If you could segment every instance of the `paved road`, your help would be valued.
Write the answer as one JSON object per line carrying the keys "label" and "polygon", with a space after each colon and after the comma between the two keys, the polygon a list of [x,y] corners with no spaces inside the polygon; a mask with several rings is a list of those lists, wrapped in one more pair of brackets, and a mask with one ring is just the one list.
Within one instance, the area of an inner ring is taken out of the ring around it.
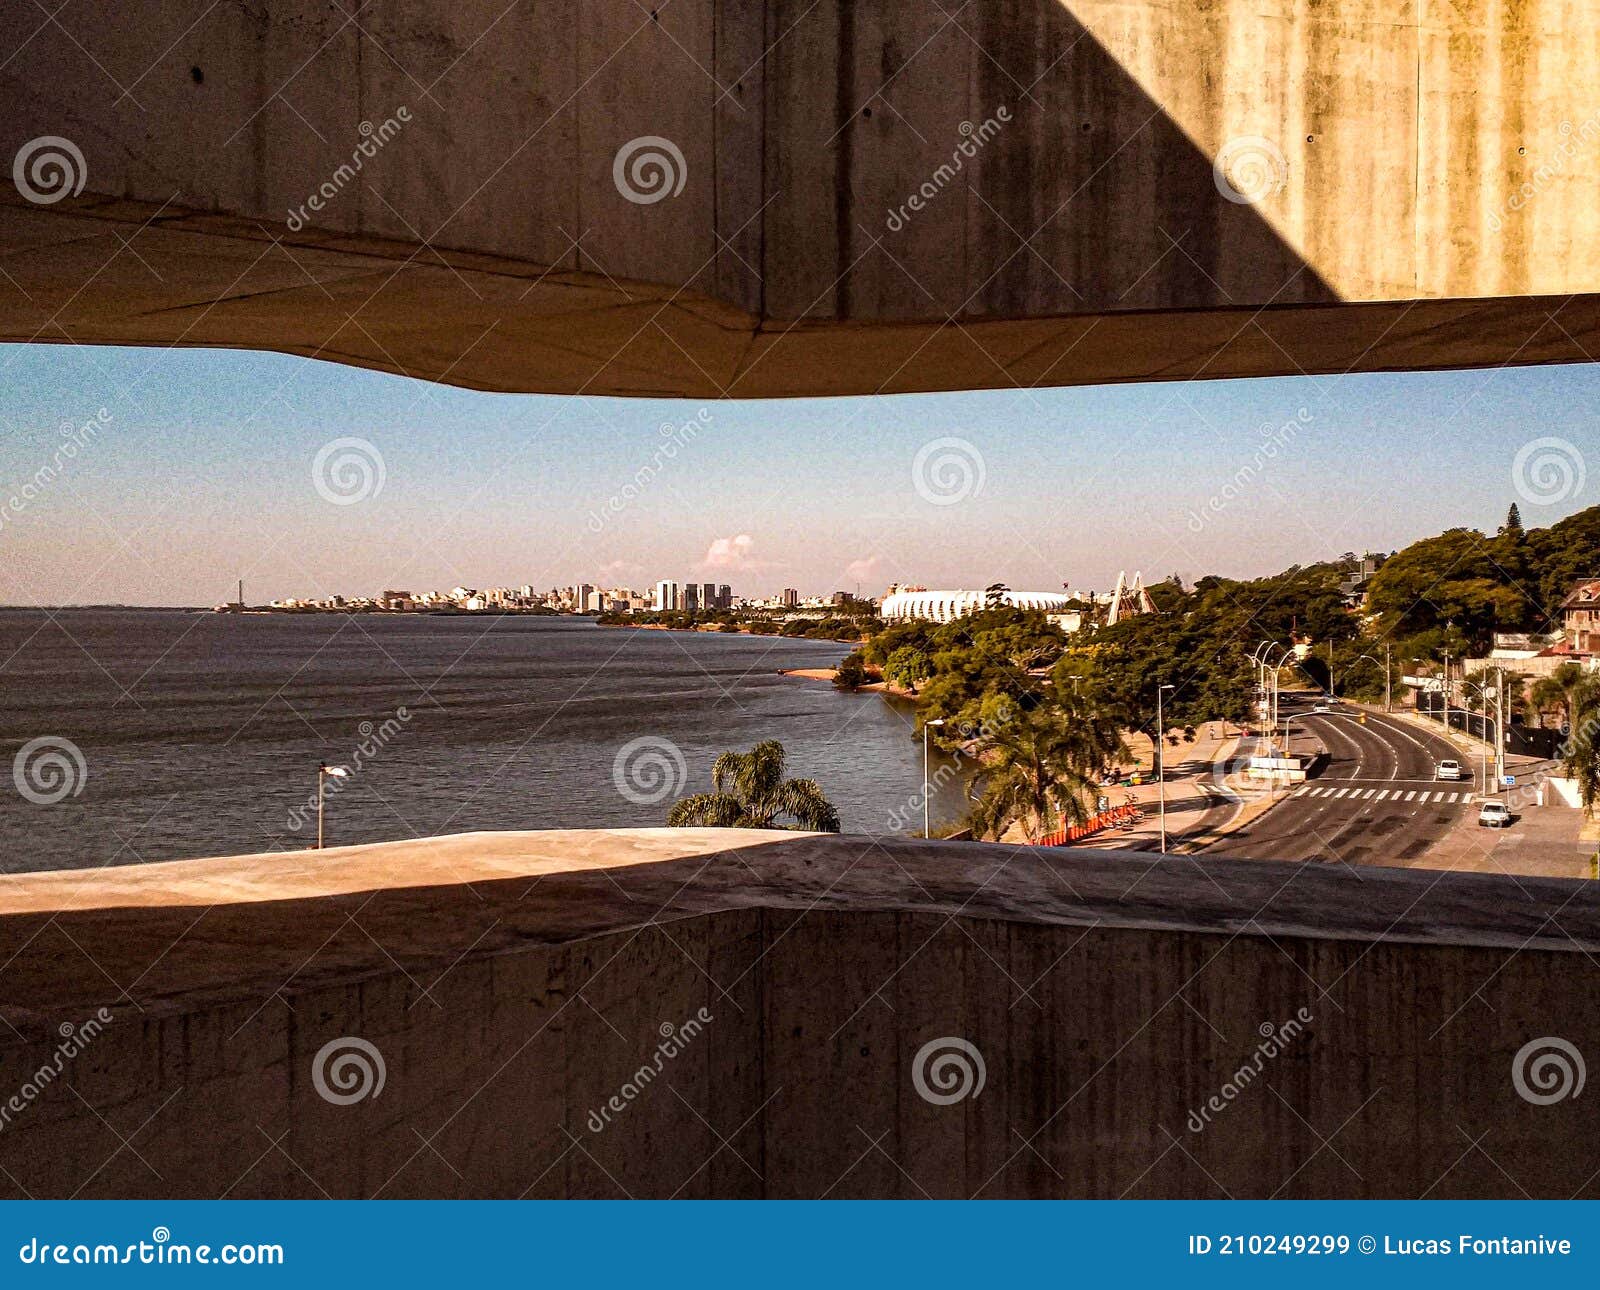
{"label": "paved road", "polygon": [[[1330,754],[1315,776],[1255,823],[1207,848],[1205,854],[1238,858],[1339,861],[1351,864],[1404,865],[1414,862],[1449,832],[1463,813],[1476,813],[1478,767],[1443,738],[1372,713],[1363,725],[1354,709],[1337,709],[1330,715],[1303,713],[1295,721],[1322,741]],[[1457,759],[1473,778],[1451,783],[1434,780],[1438,760]]]}

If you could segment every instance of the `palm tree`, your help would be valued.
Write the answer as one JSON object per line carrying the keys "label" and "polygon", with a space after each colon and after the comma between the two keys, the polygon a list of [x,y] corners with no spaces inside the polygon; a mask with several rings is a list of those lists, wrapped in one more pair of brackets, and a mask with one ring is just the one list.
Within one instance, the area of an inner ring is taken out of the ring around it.
{"label": "palm tree", "polygon": [[1563,728],[1570,728],[1574,719],[1573,703],[1575,694],[1585,681],[1582,668],[1576,662],[1564,662],[1554,669],[1551,675],[1536,682],[1532,687],[1530,697],[1534,709],[1541,714],[1552,708],[1558,708],[1561,712]]}
{"label": "palm tree", "polygon": [[[713,792],[688,796],[675,802],[666,820],[670,827],[777,828],[836,833],[840,832],[839,814],[813,779],[784,779],[786,753],[780,741],[763,740],[748,752],[723,752],[712,767]],[[782,815],[795,821],[791,825],[777,822]]]}
{"label": "palm tree", "polygon": [[1011,709],[1010,719],[984,724],[977,742],[982,765],[972,782],[977,791],[971,819],[975,836],[999,839],[1013,823],[1020,823],[1029,842],[1036,842],[1047,832],[1065,822],[1080,823],[1090,816],[1090,805],[1099,792],[1099,776],[1104,767],[1124,753],[1118,725],[1084,699],[1062,695],[1057,703],[1028,710]]}
{"label": "palm tree", "polygon": [[1568,775],[1576,781],[1585,813],[1593,817],[1595,802],[1600,799],[1600,717],[1600,680],[1589,678],[1574,688],[1571,700],[1571,733],[1563,752],[1564,767]]}

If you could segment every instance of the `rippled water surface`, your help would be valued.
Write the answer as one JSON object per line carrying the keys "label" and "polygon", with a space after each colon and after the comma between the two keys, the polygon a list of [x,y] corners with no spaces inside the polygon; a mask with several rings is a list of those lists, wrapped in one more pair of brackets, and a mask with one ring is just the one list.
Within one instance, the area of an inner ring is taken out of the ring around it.
{"label": "rippled water surface", "polygon": [[[314,838],[315,815],[307,811],[319,760],[359,766],[327,808],[329,845],[481,829],[659,825],[671,800],[632,800],[617,787],[618,754],[638,739],[624,782],[635,799],[670,788],[677,772],[672,753],[651,757],[663,739],[681,750],[685,792],[709,788],[709,765],[719,752],[778,737],[790,752],[791,774],[816,777],[841,811],[846,831],[878,832],[921,786],[921,746],[909,736],[910,713],[876,695],[842,695],[825,683],[781,676],[780,669],[830,666],[846,647],[827,642],[596,627],[589,620],[524,617],[224,615],[132,610],[0,611],[0,870],[76,867],[307,847]],[[47,805],[30,801],[17,784],[18,773],[37,797],[61,792],[51,773],[78,776],[69,751],[53,765],[36,763],[58,745],[41,742],[25,767],[16,764],[25,745],[40,739],[69,741],[82,754],[80,791]]]}

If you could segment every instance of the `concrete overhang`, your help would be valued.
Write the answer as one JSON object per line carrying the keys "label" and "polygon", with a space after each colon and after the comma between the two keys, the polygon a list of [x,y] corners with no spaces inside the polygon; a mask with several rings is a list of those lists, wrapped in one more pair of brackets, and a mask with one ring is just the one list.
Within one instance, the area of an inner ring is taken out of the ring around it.
{"label": "concrete overhang", "polygon": [[132,23],[114,0],[79,0],[59,15],[10,5],[0,17],[0,154],[26,161],[0,210],[0,338],[17,341],[250,347],[306,355],[489,390],[719,398],[846,394],[1558,362],[1587,359],[1600,343],[1600,62],[1597,0],[1319,0],[1227,0],[1192,6],[1110,0],[977,0],[954,14],[937,5],[798,0],[641,6],[590,1],[480,5],[437,0],[360,11],[312,0],[149,3]]}

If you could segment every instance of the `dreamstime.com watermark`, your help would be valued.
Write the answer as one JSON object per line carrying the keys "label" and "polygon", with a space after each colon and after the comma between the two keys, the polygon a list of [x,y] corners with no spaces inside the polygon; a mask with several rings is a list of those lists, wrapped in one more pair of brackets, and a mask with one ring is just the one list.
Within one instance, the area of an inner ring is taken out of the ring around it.
{"label": "dreamstime.com watermark", "polygon": [[613,182],[619,194],[635,205],[652,205],[682,192],[687,180],[687,164],[683,153],[672,140],[658,136],[639,136],[623,144],[613,158]]}
{"label": "dreamstime.com watermark", "polygon": [[619,749],[613,760],[613,782],[621,796],[635,805],[650,806],[658,805],[681,791],[687,780],[687,763],[682,751],[672,740],[659,736],[641,736],[630,741]]}
{"label": "dreamstime.com watermark", "polygon": [[37,205],[51,205],[69,196],[74,197],[80,195],[86,183],[87,166],[83,153],[71,140],[57,136],[41,136],[28,141],[15,154],[12,171],[14,185],[25,199]]}
{"label": "dreamstime.com watermark", "polygon": [[91,418],[78,425],[65,421],[60,428],[63,439],[51,454],[14,493],[0,501],[0,529],[23,512],[48,489],[78,455],[91,444],[113,419],[107,408],[101,406]]}
{"label": "dreamstime.com watermark", "polygon": [[71,739],[47,734],[30,740],[19,749],[13,760],[13,782],[21,797],[36,805],[47,806],[81,794],[88,778],[87,760],[79,747]]}
{"label": "dreamstime.com watermark", "polygon": [[1514,488],[1520,498],[1530,504],[1544,506],[1556,505],[1578,496],[1586,484],[1586,460],[1581,450],[1571,441],[1557,437],[1547,436],[1531,440],[1522,446],[1513,459],[1511,475]]}
{"label": "dreamstime.com watermark", "polygon": [[651,1058],[641,1065],[601,1107],[590,1111],[586,1123],[591,1133],[598,1135],[635,1100],[639,1097],[662,1072],[668,1062],[680,1055],[714,1018],[707,1008],[701,1006],[694,1015],[676,1027],[670,1022],[662,1022],[658,1028],[662,1038]]}
{"label": "dreamstime.com watermark", "polygon": [[102,1007],[90,1018],[77,1026],[70,1022],[62,1022],[58,1032],[62,1038],[50,1060],[36,1070],[0,1107],[0,1131],[20,1115],[53,1083],[62,1075],[68,1063],[84,1051],[112,1022],[113,1016],[109,1009]]}
{"label": "dreamstime.com watermark", "polygon": [[1267,1062],[1279,1055],[1314,1020],[1311,1011],[1303,1006],[1296,1010],[1295,1016],[1277,1027],[1270,1021],[1260,1023],[1259,1032],[1262,1037],[1251,1057],[1234,1072],[1217,1093],[1212,1095],[1199,1111],[1191,1110],[1186,1125],[1193,1134],[1203,1132],[1214,1116],[1219,1115],[1261,1074]]}
{"label": "dreamstime.com watermark", "polygon": [[203,1265],[283,1265],[285,1260],[284,1246],[274,1243],[225,1243],[219,1246],[171,1242],[171,1231],[163,1224],[152,1229],[150,1239],[124,1245],[103,1242],[92,1244],[81,1242],[65,1243],[34,1237],[19,1248],[18,1259],[23,1265],[76,1266],[94,1265],[113,1266],[147,1265],[166,1266]]}
{"label": "dreamstime.com watermark", "polygon": [[1513,1057],[1511,1075],[1513,1086],[1520,1097],[1531,1104],[1543,1106],[1578,1097],[1586,1081],[1586,1067],[1580,1051],[1569,1041],[1555,1036],[1544,1036],[1528,1041]]}
{"label": "dreamstime.com watermark", "polygon": [[[343,765],[347,774],[328,778],[320,788],[324,800],[345,791],[365,767],[373,761],[409,722],[413,715],[406,706],[397,707],[394,715],[378,725],[364,720],[358,727],[359,739],[350,758]],[[294,833],[315,821],[318,807],[318,792],[311,792],[304,803],[290,809],[287,820],[287,828]]]}
{"label": "dreamstime.com watermark", "polygon": [[931,1105],[946,1106],[980,1095],[986,1083],[986,1065],[979,1049],[964,1037],[944,1036],[927,1041],[919,1049],[912,1060],[912,1083],[919,1096]]}
{"label": "dreamstime.com watermark", "polygon": [[1013,119],[1008,105],[1002,105],[978,126],[964,120],[957,129],[962,140],[952,152],[950,160],[942,164],[896,209],[887,212],[885,224],[890,233],[899,233],[909,224],[913,216],[925,210],[964,169],[966,163],[999,134],[1003,126]]}
{"label": "dreamstime.com watermark", "polygon": [[344,1106],[379,1097],[385,1085],[387,1073],[385,1060],[376,1045],[358,1036],[340,1036],[324,1043],[312,1060],[312,1084],[319,1096],[332,1105]]}
{"label": "dreamstime.com watermark", "polygon": [[1286,452],[1303,428],[1311,424],[1316,418],[1303,406],[1295,416],[1278,426],[1264,425],[1260,428],[1262,440],[1246,462],[1238,468],[1219,492],[1207,498],[1200,507],[1190,509],[1187,525],[1191,532],[1199,533],[1209,521],[1218,517],[1254,484],[1269,465]]}
{"label": "dreamstime.com watermark", "polygon": [[710,424],[713,417],[708,407],[702,407],[695,416],[676,426],[669,422],[663,423],[658,428],[659,441],[655,446],[648,462],[637,470],[630,481],[603,502],[599,509],[591,509],[587,522],[590,532],[597,534],[603,530],[609,520],[620,514],[642,495],[663,471],[677,456],[679,451],[692,443],[700,431]]}
{"label": "dreamstime.com watermark", "polygon": [[322,446],[314,456],[311,468],[313,487],[322,499],[336,506],[350,506],[376,498],[382,491],[386,478],[386,465],[380,450],[369,440],[358,437],[340,437]]}
{"label": "dreamstime.com watermark", "polygon": [[916,494],[929,504],[942,507],[956,505],[981,494],[986,478],[986,462],[978,447],[968,440],[958,437],[942,437],[925,443],[915,455],[912,465],[912,478]]}
{"label": "dreamstime.com watermark", "polygon": [[1235,204],[1254,205],[1279,193],[1288,185],[1289,169],[1287,161],[1277,142],[1263,136],[1248,135],[1230,138],[1222,146],[1213,163],[1214,184],[1220,196]]}
{"label": "dreamstime.com watermark", "polygon": [[1582,154],[1600,138],[1600,115],[1592,115],[1576,127],[1569,121],[1562,121],[1557,129],[1562,137],[1551,158],[1540,163],[1529,177],[1509,197],[1499,211],[1491,212],[1488,219],[1489,231],[1497,235],[1504,229],[1506,217],[1524,209],[1554,180],[1566,172],[1571,161]]}
{"label": "dreamstime.com watermark", "polygon": [[292,232],[299,232],[313,221],[307,216],[319,213],[343,191],[362,172],[365,162],[376,156],[412,119],[409,107],[403,105],[376,127],[369,121],[361,121],[358,131],[362,138],[348,161],[343,163],[296,209],[288,213],[287,225]]}

